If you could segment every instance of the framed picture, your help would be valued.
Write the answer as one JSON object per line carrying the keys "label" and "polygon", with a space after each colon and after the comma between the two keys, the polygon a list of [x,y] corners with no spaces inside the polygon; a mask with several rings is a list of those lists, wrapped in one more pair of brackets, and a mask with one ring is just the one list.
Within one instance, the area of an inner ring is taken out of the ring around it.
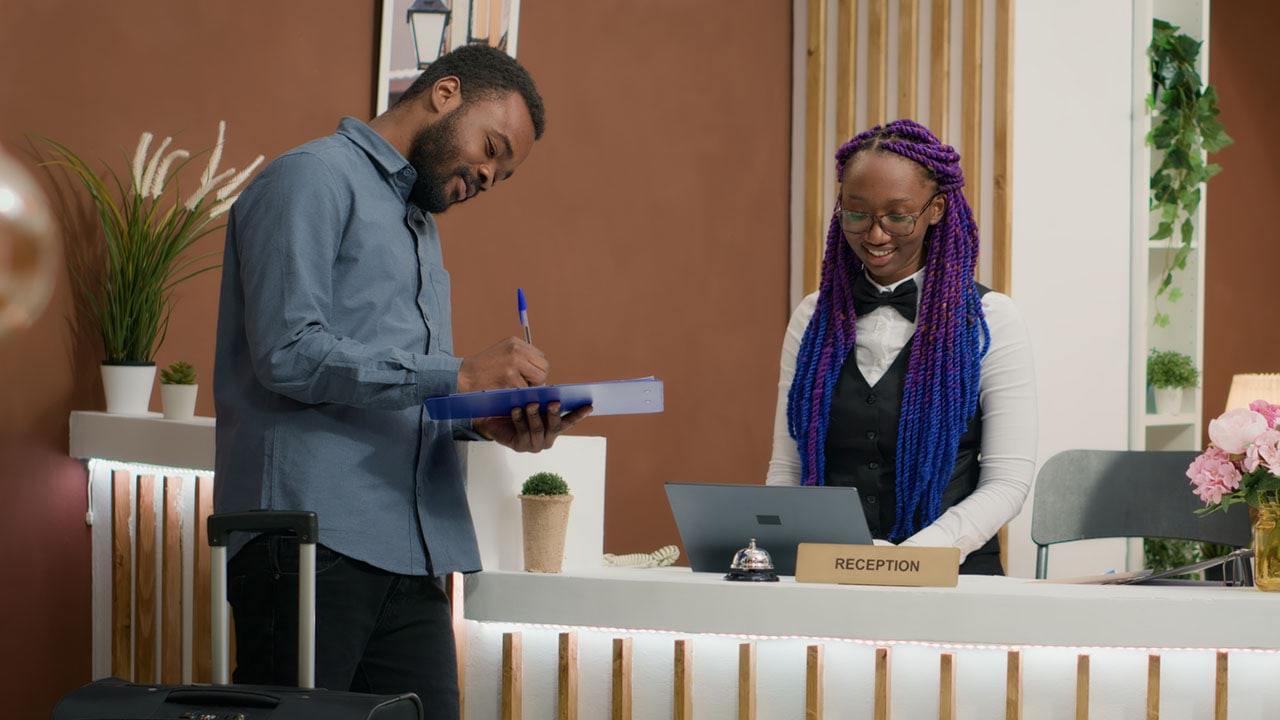
{"label": "framed picture", "polygon": [[[419,8],[428,5],[438,11],[448,11],[441,38],[440,53],[465,44],[487,44],[500,48],[515,58],[517,49],[520,0],[434,0],[428,4],[419,1]],[[375,110],[378,115],[390,107],[421,73],[419,54],[409,16],[416,0],[382,0],[380,8],[380,41]],[[435,46],[420,39],[427,51],[423,54],[433,56]]]}

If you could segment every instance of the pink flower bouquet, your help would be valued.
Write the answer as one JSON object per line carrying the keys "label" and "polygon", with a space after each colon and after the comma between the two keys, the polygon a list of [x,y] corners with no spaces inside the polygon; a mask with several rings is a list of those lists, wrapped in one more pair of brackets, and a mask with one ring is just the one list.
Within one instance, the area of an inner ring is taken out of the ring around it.
{"label": "pink flower bouquet", "polygon": [[1207,513],[1243,502],[1255,507],[1280,500],[1280,430],[1276,427],[1280,419],[1280,406],[1258,399],[1247,409],[1231,410],[1210,422],[1208,431],[1211,442],[1208,448],[1192,462],[1187,471],[1194,492],[1207,506],[1198,512]]}

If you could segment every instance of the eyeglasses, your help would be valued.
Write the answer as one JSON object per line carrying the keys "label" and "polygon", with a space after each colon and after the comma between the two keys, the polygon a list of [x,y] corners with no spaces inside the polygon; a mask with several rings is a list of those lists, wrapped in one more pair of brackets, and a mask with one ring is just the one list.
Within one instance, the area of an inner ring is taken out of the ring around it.
{"label": "eyeglasses", "polygon": [[911,214],[896,214],[878,215],[867,213],[846,211],[842,207],[838,208],[841,226],[845,232],[853,234],[866,234],[870,231],[874,223],[878,223],[884,233],[890,236],[899,237],[909,235],[914,231],[917,219],[942,192],[935,192],[918,212]]}

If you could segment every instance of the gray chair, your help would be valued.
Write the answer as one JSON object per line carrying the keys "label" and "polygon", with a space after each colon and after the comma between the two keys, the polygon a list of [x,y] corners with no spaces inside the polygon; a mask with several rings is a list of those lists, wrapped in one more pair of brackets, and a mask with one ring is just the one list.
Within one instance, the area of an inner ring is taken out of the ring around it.
{"label": "gray chair", "polygon": [[1251,527],[1247,508],[1241,505],[1230,511],[1201,516],[1193,512],[1204,505],[1193,493],[1185,472],[1198,453],[1191,451],[1127,451],[1067,450],[1052,456],[1037,475],[1033,509],[1031,535],[1037,546],[1036,578],[1047,577],[1048,545],[1087,539],[1136,537],[1176,539],[1214,543],[1239,548],[1251,544]]}

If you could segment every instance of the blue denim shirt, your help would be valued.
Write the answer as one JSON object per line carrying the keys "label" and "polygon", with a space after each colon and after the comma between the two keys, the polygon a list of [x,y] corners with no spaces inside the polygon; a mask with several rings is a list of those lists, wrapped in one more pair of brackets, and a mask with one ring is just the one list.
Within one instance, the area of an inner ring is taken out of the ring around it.
{"label": "blue denim shirt", "polygon": [[356,118],[343,118],[336,134],[310,142],[277,158],[256,177],[233,206],[228,217],[217,334],[214,391],[217,419],[215,507],[218,512],[263,508],[317,511],[323,545],[391,572],[416,575],[479,570],[479,556],[464,486],[464,460],[453,440],[475,438],[465,426],[427,420],[421,400],[455,392],[461,359],[453,357],[449,276],[444,267],[434,218],[407,201],[417,173],[387,141]]}

